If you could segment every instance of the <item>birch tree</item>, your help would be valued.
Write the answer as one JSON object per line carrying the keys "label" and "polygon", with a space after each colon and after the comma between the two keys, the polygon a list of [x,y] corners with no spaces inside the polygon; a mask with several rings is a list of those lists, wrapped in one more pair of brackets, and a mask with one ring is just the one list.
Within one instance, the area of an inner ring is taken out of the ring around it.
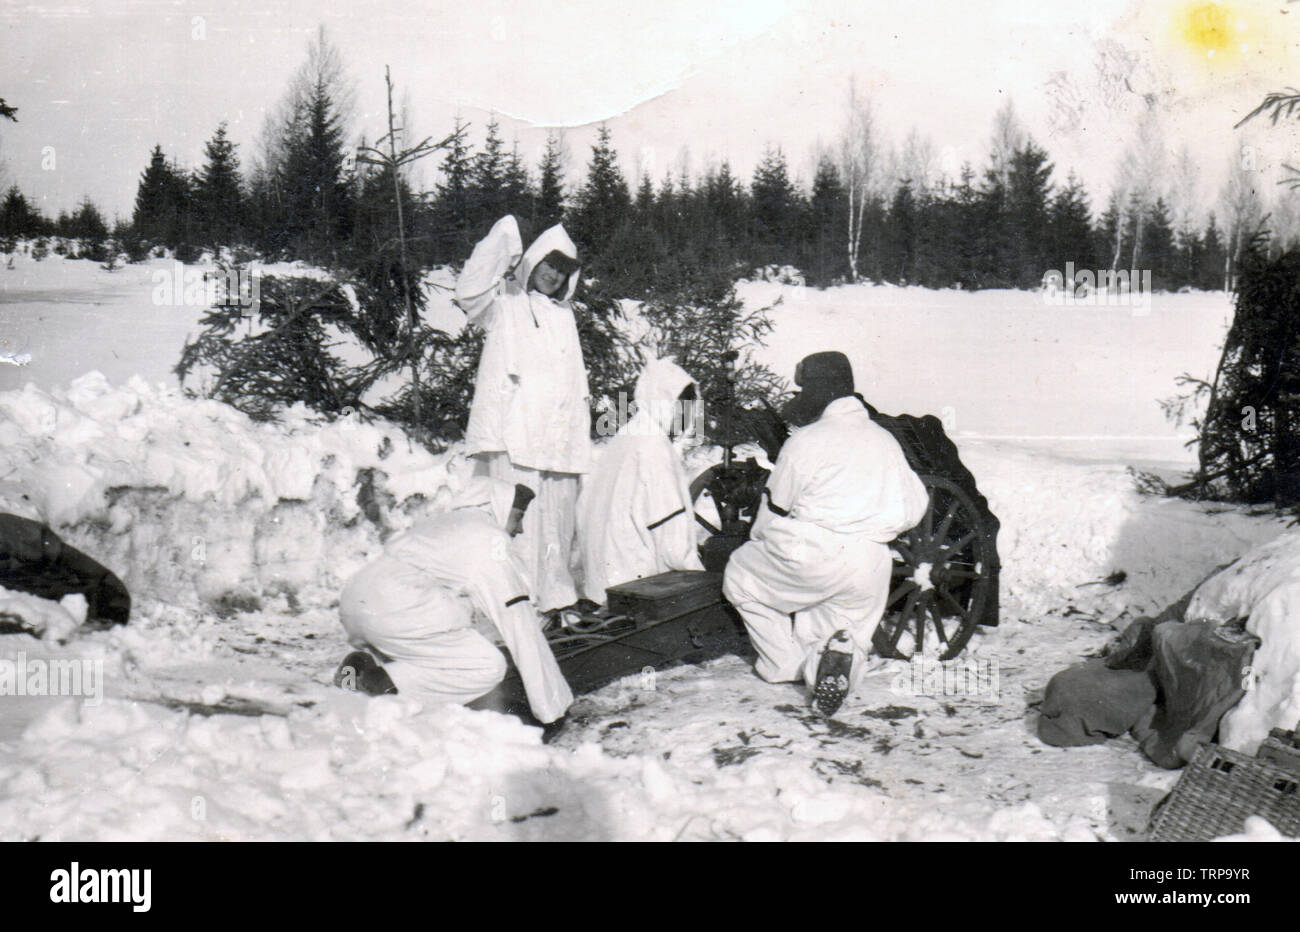
{"label": "birch tree", "polygon": [[879,169],[880,150],[874,112],[869,100],[858,96],[855,82],[850,80],[847,121],[839,147],[840,177],[845,191],[847,208],[846,253],[851,283],[859,280],[858,264],[864,217],[871,198]]}

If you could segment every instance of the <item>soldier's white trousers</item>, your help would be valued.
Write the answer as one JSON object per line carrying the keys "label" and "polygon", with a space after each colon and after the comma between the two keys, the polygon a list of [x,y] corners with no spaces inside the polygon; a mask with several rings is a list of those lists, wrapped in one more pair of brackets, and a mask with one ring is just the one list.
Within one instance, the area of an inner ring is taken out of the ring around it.
{"label": "soldier's white trousers", "polygon": [[865,671],[873,631],[883,615],[891,581],[892,555],[888,546],[861,535],[843,535],[789,518],[775,518],[763,529],[761,538],[750,540],[731,555],[724,578],[724,594],[741,615],[758,655],[755,671],[768,682],[815,681],[816,669],[827,640],[838,629],[846,629],[854,642],[853,687]]}

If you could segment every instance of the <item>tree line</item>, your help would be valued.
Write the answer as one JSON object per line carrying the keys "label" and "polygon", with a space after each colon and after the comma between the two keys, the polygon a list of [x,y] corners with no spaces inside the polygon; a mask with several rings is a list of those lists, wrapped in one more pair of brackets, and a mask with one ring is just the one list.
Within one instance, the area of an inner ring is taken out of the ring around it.
{"label": "tree line", "polygon": [[436,186],[415,192],[406,173],[394,180],[382,167],[355,160],[359,146],[349,143],[347,85],[336,53],[320,35],[310,48],[309,58],[262,134],[253,164],[246,171],[223,122],[205,146],[203,165],[189,172],[156,145],[139,179],[132,217],[110,229],[89,198],[74,212],[49,221],[13,186],[0,204],[0,238],[59,235],[101,248],[109,237],[135,261],[161,245],[190,260],[202,250],[236,246],[263,259],[299,259],[328,266],[356,268],[357,259],[383,249],[399,197],[409,235],[410,261],[422,268],[463,262],[478,237],[503,213],[515,213],[527,233],[563,220],[603,284],[626,298],[692,290],[716,279],[734,280],[764,266],[794,266],[809,285],[823,286],[860,280],[938,288],[1035,288],[1049,269],[1150,269],[1156,289],[1231,287],[1233,263],[1263,215],[1256,195],[1221,228],[1213,211],[1204,222],[1185,209],[1180,215],[1148,185],[1118,184],[1099,214],[1078,177],[1057,178],[1047,152],[1018,129],[1006,108],[997,118],[988,164],[978,171],[967,162],[954,179],[935,172],[932,149],[913,135],[901,152],[888,155],[868,109],[855,100],[839,144],[820,153],[810,185],[799,184],[782,149],[770,148],[746,182],[724,161],[694,177],[683,167],[660,178],[625,175],[608,127],[601,127],[578,185],[566,187],[567,159],[561,135],[551,134],[537,164],[529,164],[491,120],[478,147],[469,142],[471,127],[458,120],[441,148]]}

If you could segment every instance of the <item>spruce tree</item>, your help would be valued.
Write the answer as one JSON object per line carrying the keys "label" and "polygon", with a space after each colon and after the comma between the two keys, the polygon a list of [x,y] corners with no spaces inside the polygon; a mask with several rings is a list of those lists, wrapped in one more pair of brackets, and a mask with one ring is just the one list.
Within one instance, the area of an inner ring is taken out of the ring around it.
{"label": "spruce tree", "polygon": [[532,217],[535,212],[535,195],[532,189],[531,178],[519,150],[518,140],[516,138],[510,154],[506,159],[503,184],[504,212],[508,212],[520,217]]}
{"label": "spruce tree", "polygon": [[1047,258],[1048,266],[1064,273],[1067,262],[1073,262],[1076,270],[1097,269],[1096,252],[1094,246],[1090,211],[1085,190],[1081,181],[1071,171],[1064,188],[1058,191],[1052,200],[1049,223],[1050,227],[1050,253]]}
{"label": "spruce tree", "polygon": [[326,83],[319,79],[290,129],[280,184],[285,194],[285,221],[294,253],[313,261],[329,261],[337,258],[338,252],[350,235],[352,208],[349,180],[344,173],[345,158],[342,133]]}
{"label": "spruce tree", "polygon": [[916,205],[910,178],[905,178],[897,188],[889,209],[882,261],[884,266],[884,280],[901,285],[908,284],[914,277],[913,264],[917,242],[917,226]]}
{"label": "spruce tree", "polygon": [[42,235],[45,226],[44,219],[31,206],[16,184],[9,188],[0,207],[0,237],[29,237]]}
{"label": "spruce tree", "polygon": [[844,200],[844,191],[834,159],[825,152],[819,160],[809,207],[810,218],[808,247],[810,280],[822,288],[848,273],[841,247],[841,234],[847,209]]}
{"label": "spruce tree", "polygon": [[539,170],[539,181],[535,215],[539,229],[546,229],[562,221],[564,212],[563,174],[564,170],[560,137],[555,132],[548,135]]}
{"label": "spruce tree", "polygon": [[1176,288],[1175,278],[1177,271],[1173,229],[1167,206],[1162,198],[1158,197],[1148,210],[1142,229],[1144,264],[1152,272],[1152,284],[1155,289],[1168,290]]}
{"label": "spruce tree", "polygon": [[195,182],[197,225],[204,242],[211,246],[232,245],[243,238],[243,197],[239,175],[239,163],[234,144],[227,137],[227,124],[223,121],[205,147],[205,162]]}
{"label": "spruce tree", "polygon": [[150,162],[139,182],[133,213],[133,225],[140,236],[149,243],[177,249],[191,241],[189,235],[190,188],[188,179],[184,172],[167,160],[159,144],[151,153]]}
{"label": "spruce tree", "polygon": [[87,195],[83,199],[70,219],[69,234],[80,241],[91,250],[96,250],[103,245],[109,234],[108,226],[100,212]]}
{"label": "spruce tree", "polygon": [[438,186],[433,215],[437,259],[442,262],[461,261],[468,257],[473,243],[470,232],[471,190],[474,161],[472,151],[464,139],[469,126],[457,117],[454,124],[453,140],[446,149],[441,165],[442,179]]}
{"label": "spruce tree", "polygon": [[[573,218],[573,234],[579,248],[589,255],[607,254],[611,243],[620,226],[627,222],[632,199],[625,178],[619,166],[608,125],[601,124],[596,142],[592,147],[592,157],[588,167],[586,181],[577,194]],[[606,266],[617,265],[617,259],[610,255]]]}
{"label": "spruce tree", "polygon": [[982,233],[980,226],[983,210],[983,196],[974,183],[975,173],[970,163],[964,163],[960,173],[960,183],[953,189],[953,206],[954,222],[952,243],[956,262],[955,283],[964,288],[979,288],[983,277],[981,259],[983,254]]}
{"label": "spruce tree", "polygon": [[973,258],[975,287],[1006,287],[1011,284],[1013,276],[1011,265],[1014,246],[1007,218],[1007,190],[1002,181],[1002,175],[996,165],[985,170],[984,182],[978,190],[976,208],[973,212],[976,229],[983,231],[975,243],[976,252]]}
{"label": "spruce tree", "polygon": [[785,156],[779,148],[769,148],[756,169],[751,185],[753,260],[760,265],[790,263],[796,261],[795,244],[800,240],[801,198],[790,180]]}
{"label": "spruce tree", "polygon": [[508,159],[500,133],[499,123],[494,118],[487,126],[483,147],[473,159],[470,183],[470,227],[477,235],[485,231],[506,212],[506,176]]}
{"label": "spruce tree", "polygon": [[1050,242],[1049,201],[1051,194],[1051,175],[1053,168],[1045,151],[1035,145],[1031,140],[1013,153],[1008,182],[1005,219],[1007,234],[1009,284],[1022,288],[1038,288],[1048,267],[1048,246]]}
{"label": "spruce tree", "polygon": [[1195,288],[1199,287],[1197,272],[1205,246],[1200,236],[1194,228],[1189,228],[1178,231],[1176,249],[1177,265],[1176,284],[1180,287],[1187,285]]}
{"label": "spruce tree", "polygon": [[1210,291],[1223,289],[1223,272],[1226,250],[1214,213],[1210,213],[1208,220],[1196,273],[1196,284],[1199,289]]}

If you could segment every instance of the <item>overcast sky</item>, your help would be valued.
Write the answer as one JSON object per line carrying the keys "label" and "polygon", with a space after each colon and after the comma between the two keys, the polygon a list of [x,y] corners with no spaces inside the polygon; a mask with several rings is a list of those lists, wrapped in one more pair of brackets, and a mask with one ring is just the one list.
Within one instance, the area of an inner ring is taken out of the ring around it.
{"label": "overcast sky", "polygon": [[549,127],[564,127],[574,175],[585,166],[595,125],[608,120],[629,177],[645,167],[657,181],[688,152],[693,173],[726,157],[744,180],[769,144],[782,146],[798,176],[811,177],[813,150],[839,134],[850,77],[871,96],[886,133],[899,145],[913,126],[932,139],[942,164],[954,173],[962,161],[985,162],[994,114],[1009,96],[1032,136],[1050,151],[1060,181],[1071,168],[1083,175],[1098,211],[1140,115],[1157,112],[1161,144],[1171,152],[1188,143],[1200,159],[1207,206],[1245,142],[1262,170],[1300,162],[1300,137],[1294,128],[1249,124],[1246,137],[1230,128],[1269,91],[1300,84],[1300,3],[1094,0],[1076,3],[957,0],[953,2],[754,0],[702,4],[696,0],[579,0],[572,2],[398,0],[324,5],[306,0],[137,0],[81,3],[0,3],[0,96],[19,108],[19,123],[0,123],[0,173],[54,214],[88,194],[109,214],[129,215],[138,179],[155,142],[188,168],[201,164],[203,143],[225,119],[247,165],[266,112],[282,95],[319,23],[339,49],[359,94],[355,130],[373,139],[383,131],[383,69],[387,63],[410,103],[416,133],[445,135],[457,113],[472,123],[476,141],[492,111],[534,166]]}

